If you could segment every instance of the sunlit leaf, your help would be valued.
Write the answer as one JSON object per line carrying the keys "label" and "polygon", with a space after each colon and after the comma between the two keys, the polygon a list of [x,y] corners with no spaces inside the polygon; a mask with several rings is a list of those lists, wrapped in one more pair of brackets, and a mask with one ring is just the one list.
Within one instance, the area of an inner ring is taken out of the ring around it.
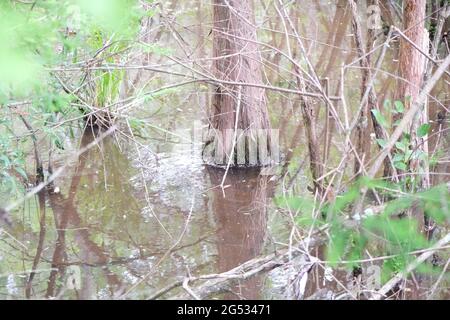
{"label": "sunlit leaf", "polygon": [[388,122],[384,116],[380,111],[376,109],[372,109],[371,111],[375,117],[376,121],[382,126],[385,128],[388,128],[389,126]]}
{"label": "sunlit leaf", "polygon": [[385,148],[387,143],[385,139],[376,139],[377,143],[383,148]]}
{"label": "sunlit leaf", "polygon": [[403,162],[395,162],[394,164],[395,168],[400,169],[398,170],[406,171],[407,169],[407,165]]}
{"label": "sunlit leaf", "polygon": [[394,102],[395,108],[398,113],[403,113],[405,109],[404,105],[402,101],[400,101],[398,100]]}
{"label": "sunlit leaf", "polygon": [[417,134],[419,138],[425,137],[429,132],[431,128],[431,125],[429,124],[422,124],[417,130]]}

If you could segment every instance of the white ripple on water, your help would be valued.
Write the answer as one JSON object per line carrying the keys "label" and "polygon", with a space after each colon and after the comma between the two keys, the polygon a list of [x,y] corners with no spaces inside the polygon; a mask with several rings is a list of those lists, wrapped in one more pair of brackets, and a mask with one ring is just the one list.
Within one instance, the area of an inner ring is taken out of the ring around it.
{"label": "white ripple on water", "polygon": [[[134,160],[132,165],[140,171],[130,180],[137,191],[142,192],[144,180],[152,198],[156,198],[164,205],[170,207],[176,207],[185,210],[192,202],[192,197],[194,197],[194,210],[200,209],[202,205],[202,194],[208,186],[205,185],[204,172],[203,174],[204,165],[198,150],[192,151],[189,146],[178,146],[171,152],[159,153],[157,162],[155,156],[145,149],[141,150],[141,161]],[[153,209],[148,207],[143,209],[144,216],[150,216]]]}

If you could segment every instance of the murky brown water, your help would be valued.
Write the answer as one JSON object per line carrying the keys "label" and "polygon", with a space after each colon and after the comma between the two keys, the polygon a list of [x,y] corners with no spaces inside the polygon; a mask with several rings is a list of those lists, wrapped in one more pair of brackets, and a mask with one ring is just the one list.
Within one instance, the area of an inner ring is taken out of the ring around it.
{"label": "murky brown water", "polygon": [[[2,275],[4,298],[45,297],[81,299],[138,298],[143,299],[151,297],[161,289],[188,276],[197,276],[227,271],[251,259],[284,247],[281,243],[287,243],[291,226],[289,218],[277,211],[271,199],[280,186],[272,176],[261,175],[259,170],[236,169],[228,171],[223,190],[220,186],[225,170],[204,166],[195,148],[186,144],[159,142],[162,152],[155,156],[142,148],[137,148],[111,137],[105,139],[99,146],[89,150],[72,163],[62,177],[26,205],[22,213],[23,221],[16,221],[12,234],[17,240],[3,239],[14,251],[0,253],[3,269],[10,268],[13,272]],[[294,263],[267,273],[263,273],[244,281],[239,281],[226,292],[210,296],[227,299],[271,299],[298,298],[298,271]],[[324,299],[357,298],[351,290],[355,285],[349,271],[327,268],[323,265],[318,265],[309,272],[302,298]],[[89,130],[81,139],[80,148],[93,140],[94,136]],[[183,293],[182,289],[176,289],[157,298],[166,298]],[[324,248],[312,249],[313,254],[323,259]],[[30,281],[30,265],[34,271]]]}
{"label": "murky brown water", "polygon": [[[37,272],[26,293],[33,297],[69,297],[82,299],[109,298],[123,294],[147,274],[152,273],[144,285],[139,286],[125,295],[131,298],[143,298],[151,296],[156,290],[184,277],[227,271],[250,259],[269,251],[274,237],[282,240],[283,219],[273,210],[270,198],[273,191],[267,176],[260,176],[258,170],[232,170],[228,172],[223,191],[219,186],[225,170],[203,166],[200,160],[182,148],[158,154],[158,163],[146,156],[141,148],[139,152],[145,162],[131,160],[139,157],[132,151],[128,154],[120,151],[116,141],[110,138],[102,142],[101,146],[89,150],[78,159],[55,184],[39,195],[42,219],[40,224],[33,201],[28,204],[23,214],[28,216],[24,224],[16,227],[14,233],[22,245],[22,258],[16,257],[14,262],[29,265],[36,250],[40,251]],[[237,286],[226,298],[261,298],[268,293],[262,277],[256,277]],[[10,297],[21,297],[27,282],[27,274],[8,276]],[[79,290],[68,289],[66,282],[80,276]],[[92,133],[88,132],[83,136],[81,147],[93,139]],[[177,245],[172,247],[184,230],[184,236]],[[8,263],[10,259],[2,254],[2,259]],[[44,266],[51,266],[52,270],[42,270]],[[169,254],[161,261],[169,249]]]}

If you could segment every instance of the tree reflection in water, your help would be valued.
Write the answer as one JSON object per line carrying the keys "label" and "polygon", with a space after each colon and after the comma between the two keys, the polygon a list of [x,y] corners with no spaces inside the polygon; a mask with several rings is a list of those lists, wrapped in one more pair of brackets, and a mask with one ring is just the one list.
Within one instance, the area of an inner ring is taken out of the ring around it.
{"label": "tree reflection in water", "polygon": [[[218,272],[225,272],[261,254],[267,235],[267,206],[270,201],[268,197],[273,189],[269,181],[269,176],[260,175],[260,169],[231,169],[227,174],[223,191],[220,187],[225,171],[217,168],[207,168],[213,186],[217,186],[212,191],[212,208],[218,225],[217,240],[217,246],[218,254],[217,265]],[[226,294],[225,299],[256,299],[260,298],[262,283],[262,276],[257,276],[240,283],[233,288],[231,293]]]}

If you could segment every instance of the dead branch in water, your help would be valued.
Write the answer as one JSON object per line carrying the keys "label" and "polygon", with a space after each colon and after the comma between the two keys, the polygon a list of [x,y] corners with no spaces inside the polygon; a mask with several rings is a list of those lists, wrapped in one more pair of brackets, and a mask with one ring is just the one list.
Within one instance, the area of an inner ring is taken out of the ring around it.
{"label": "dead branch in water", "polygon": [[[196,277],[185,278],[175,282],[157,292],[148,298],[148,300],[153,300],[165,295],[174,289],[193,282],[200,281],[205,281],[204,283],[190,288],[188,293],[178,295],[171,298],[176,300],[181,299],[190,299],[194,296],[200,299],[206,299],[212,295],[222,293],[227,291],[239,281],[246,280],[261,273],[268,272],[289,262],[290,259],[297,257],[303,254],[303,250],[297,250],[285,249],[280,251],[263,257],[259,257],[248,261],[235,268],[223,273],[217,274],[212,274]],[[316,261],[307,262],[306,266],[308,270]]]}

